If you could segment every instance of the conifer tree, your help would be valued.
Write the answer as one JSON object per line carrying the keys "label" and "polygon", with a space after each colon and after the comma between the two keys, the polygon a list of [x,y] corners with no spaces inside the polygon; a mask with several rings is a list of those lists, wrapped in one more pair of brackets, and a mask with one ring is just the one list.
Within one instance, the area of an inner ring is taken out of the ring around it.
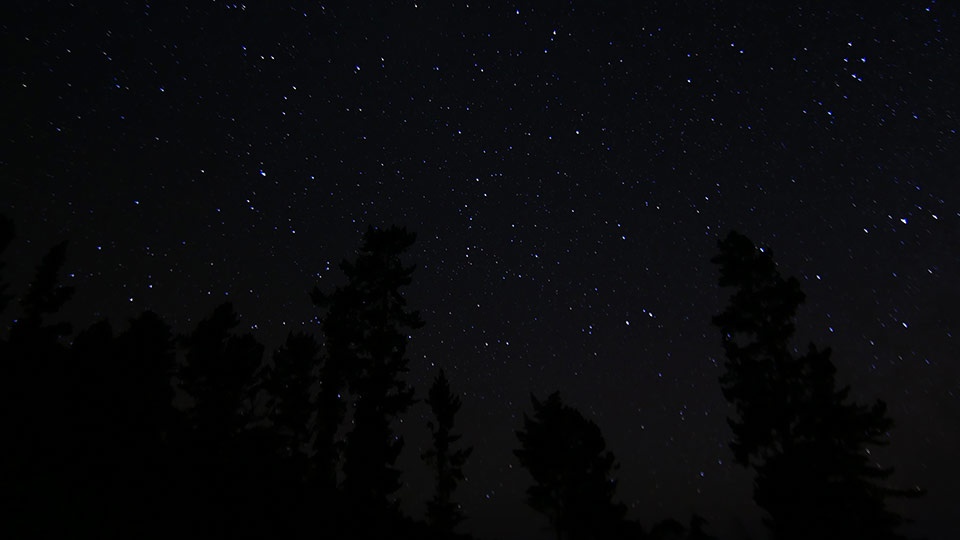
{"label": "conifer tree", "polygon": [[527,502],[534,509],[547,517],[559,540],[565,538],[572,540],[608,538],[621,528],[626,507],[612,501],[617,485],[611,474],[617,468],[614,455],[606,449],[606,443],[597,425],[583,417],[577,410],[563,403],[559,394],[555,392],[542,402],[531,396],[534,412],[533,418],[524,415],[524,429],[516,433],[521,445],[514,453],[522,466],[528,470],[535,483],[527,489]]}
{"label": "conifer tree", "polygon": [[[59,275],[66,259],[67,242],[63,242],[53,247],[42,259],[26,291],[19,299],[20,313],[3,328],[5,335],[0,336],[0,393],[2,401],[0,416],[7,433],[4,456],[0,463],[5,485],[11,494],[8,511],[14,536],[63,536],[70,528],[71,520],[62,515],[55,519],[46,519],[49,509],[69,507],[73,501],[70,490],[72,471],[65,470],[75,443],[69,429],[55,429],[64,425],[72,405],[67,398],[73,384],[65,375],[69,350],[63,339],[71,332],[71,324],[54,319],[73,294],[73,288],[61,285]],[[9,221],[0,220],[0,247],[5,248],[13,239],[13,227]],[[4,292],[6,286],[0,286],[0,307],[5,307],[10,299]]]}
{"label": "conifer tree", "polygon": [[256,442],[250,429],[256,381],[254,377],[261,365],[263,346],[249,333],[235,334],[240,319],[230,302],[217,307],[209,317],[199,322],[196,328],[181,341],[185,351],[185,359],[178,375],[184,389],[194,401],[187,413],[189,432],[179,445],[185,496],[190,501],[185,505],[192,514],[183,518],[194,523],[189,526],[207,536],[250,534],[253,519],[263,517],[257,512],[250,511],[257,501],[244,492],[257,483],[253,478],[258,462],[250,459]]}
{"label": "conifer tree", "polygon": [[272,431],[276,434],[279,456],[282,460],[300,462],[306,457],[305,449],[310,440],[310,417],[314,402],[313,395],[321,367],[320,346],[312,335],[300,332],[290,332],[283,346],[274,352],[265,382],[264,388],[269,395],[268,416]]}
{"label": "conifer tree", "polygon": [[[12,221],[5,216],[0,215],[0,255],[3,255],[7,248],[14,238],[14,226]],[[7,292],[9,285],[0,274],[0,314],[4,311],[12,297]],[[0,271],[5,265],[4,261],[0,260]]]}
{"label": "conifer tree", "polygon": [[315,289],[312,294],[314,303],[325,310],[322,326],[328,353],[321,379],[319,449],[333,447],[337,421],[343,417],[344,389],[348,389],[353,399],[353,427],[347,436],[344,449],[343,488],[349,499],[356,501],[355,508],[366,507],[376,512],[396,506],[389,498],[400,486],[400,471],[394,466],[403,446],[403,438],[393,432],[392,423],[414,403],[413,391],[401,377],[407,370],[406,344],[409,331],[423,326],[418,312],[408,310],[400,288],[411,283],[412,266],[403,266],[401,256],[414,243],[415,235],[404,228],[393,227],[384,229],[370,227],[367,231],[355,260],[342,262],[341,267],[348,281],[327,295]]}
{"label": "conifer tree", "polygon": [[223,441],[237,434],[249,422],[254,375],[260,366],[263,354],[263,346],[249,333],[235,334],[234,329],[239,325],[239,317],[231,303],[227,302],[218,306],[209,317],[199,322],[195,330],[181,340],[186,351],[185,363],[179,373],[185,389],[194,400],[192,415],[195,429],[202,438]]}
{"label": "conifer tree", "polygon": [[460,481],[464,480],[463,467],[472,452],[472,447],[456,449],[452,447],[462,436],[453,432],[455,416],[461,407],[461,400],[456,394],[452,393],[445,373],[442,368],[430,388],[427,403],[431,409],[434,419],[427,424],[432,436],[433,447],[422,454],[423,459],[434,468],[435,478],[435,492],[433,497],[427,504],[427,521],[444,537],[449,537],[455,528],[464,518],[459,506],[452,499],[453,492]]}
{"label": "conifer tree", "polygon": [[724,397],[735,407],[736,417],[728,420],[734,436],[731,446],[737,462],[756,471],[754,499],[768,514],[767,523],[778,540],[844,539],[848,538],[897,539],[902,518],[885,507],[887,497],[909,494],[884,485],[893,470],[871,462],[867,447],[887,444],[892,423],[881,400],[867,406],[851,402],[848,387],[838,388],[830,349],[821,349],[811,343],[804,354],[795,353],[791,345],[796,311],[805,299],[796,278],[783,279],[768,251],[758,248],[747,238],[733,231],[719,243],[720,254],[711,260],[720,267],[720,286],[734,288],[727,307],[712,320],[720,330],[726,361],[721,381]]}

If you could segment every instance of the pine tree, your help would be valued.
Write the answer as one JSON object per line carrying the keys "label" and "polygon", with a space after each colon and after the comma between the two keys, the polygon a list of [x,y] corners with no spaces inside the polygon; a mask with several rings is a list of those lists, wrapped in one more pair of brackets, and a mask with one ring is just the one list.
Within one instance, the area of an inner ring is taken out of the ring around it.
{"label": "pine tree", "polygon": [[[129,321],[129,328],[115,337],[107,321],[99,322],[79,333],[73,341],[66,374],[70,382],[68,424],[73,428],[71,456],[79,519],[86,524],[75,524],[76,531],[97,531],[107,536],[161,537],[175,529],[170,522],[172,501],[180,496],[172,493],[170,454],[167,442],[175,423],[176,412],[172,405],[173,389],[170,382],[175,360],[172,334],[168,325],[152,312],[145,312]],[[148,532],[144,523],[152,523]]]}
{"label": "pine tree", "polygon": [[536,482],[527,489],[527,502],[534,509],[547,517],[558,538],[567,538],[571,540],[608,538],[614,531],[619,530],[625,511],[625,506],[612,502],[617,483],[610,477],[617,467],[613,453],[606,450],[606,443],[597,425],[583,417],[577,410],[564,404],[556,391],[543,402],[531,396],[534,412],[533,418],[524,415],[524,430],[516,432],[521,445],[514,453]]}
{"label": "pine tree", "polygon": [[353,398],[353,428],[347,436],[344,452],[343,489],[356,508],[368,508],[376,512],[396,507],[389,498],[400,486],[400,471],[394,466],[403,446],[403,438],[393,432],[391,423],[414,403],[413,391],[401,377],[407,370],[406,348],[408,332],[423,325],[418,312],[408,310],[400,289],[411,283],[412,266],[403,266],[401,256],[413,243],[415,235],[402,228],[379,229],[370,227],[367,231],[356,259],[340,264],[348,282],[327,295],[315,289],[312,294],[313,302],[326,311],[321,321],[328,354],[321,378],[320,417],[318,450],[333,448],[338,420],[343,418],[344,390],[348,389]]}
{"label": "pine tree", "polygon": [[[14,536],[64,536],[71,528],[73,517],[62,513],[50,520],[50,509],[70,508],[74,498],[70,488],[74,471],[68,469],[75,443],[68,429],[61,429],[72,405],[67,398],[73,382],[65,376],[70,351],[62,339],[71,333],[71,324],[53,320],[73,294],[73,288],[61,285],[59,275],[66,259],[67,243],[63,242],[52,248],[42,259],[31,282],[19,302],[21,313],[6,326],[6,335],[0,342],[0,398],[2,402],[0,418],[7,432],[3,458],[0,462],[5,486],[10,492],[8,512]],[[8,221],[0,220],[0,247],[6,247],[13,238],[13,227]],[[5,307],[10,298],[4,294],[5,286],[0,286],[0,307]]]}
{"label": "pine tree", "polygon": [[200,322],[192,333],[181,340],[186,351],[185,362],[179,374],[184,388],[195,402],[191,412],[195,429],[202,438],[222,442],[236,435],[249,422],[254,376],[261,364],[264,348],[250,333],[235,334],[234,329],[239,325],[239,317],[231,303],[227,302],[218,306],[210,316]]}
{"label": "pine tree", "polygon": [[305,464],[301,462],[306,458],[305,450],[311,439],[310,416],[315,401],[313,395],[322,363],[320,356],[320,346],[312,335],[299,332],[290,332],[283,346],[274,352],[263,389],[270,395],[267,416],[277,440],[279,456],[282,460],[289,462],[298,462],[301,473],[305,472]]}
{"label": "pine tree", "polygon": [[49,250],[38,267],[34,278],[20,302],[23,315],[15,321],[10,330],[10,343],[17,348],[23,343],[22,352],[45,354],[59,347],[59,339],[71,333],[71,325],[65,322],[51,323],[46,322],[47,316],[56,314],[74,294],[74,287],[59,285],[59,273],[66,260],[67,242],[62,242]]}
{"label": "pine tree", "polygon": [[285,341],[254,374],[251,389],[251,415],[239,439],[236,451],[246,491],[257,495],[249,498],[249,510],[243,532],[248,537],[296,538],[317,526],[314,512],[320,504],[315,496],[310,464],[309,446],[313,432],[311,418],[314,409],[318,370],[321,364],[320,346],[312,335],[301,332],[290,332]]}
{"label": "pine tree", "polygon": [[252,511],[258,502],[245,492],[255,491],[256,462],[249,457],[256,452],[255,432],[249,430],[253,408],[253,397],[256,393],[255,376],[262,363],[263,347],[250,333],[235,334],[240,319],[229,302],[217,307],[211,316],[199,322],[194,331],[182,339],[186,359],[178,374],[183,388],[194,401],[187,413],[189,432],[185,439],[179,442],[185,495],[189,502],[185,505],[193,514],[183,519],[195,522],[189,526],[207,536],[232,536],[242,531],[250,535],[254,519],[262,518],[262,512]]}
{"label": "pine tree", "polygon": [[746,237],[732,231],[719,245],[720,254],[711,260],[720,267],[720,286],[735,288],[726,309],[712,320],[720,330],[726,360],[721,382],[724,396],[736,409],[736,417],[728,420],[734,436],[731,446],[737,462],[756,471],[754,499],[768,514],[767,523],[778,540],[802,540],[842,538],[901,539],[895,531],[903,519],[886,508],[885,499],[908,493],[891,489],[882,484],[893,472],[870,462],[868,447],[886,444],[892,423],[881,400],[868,407],[849,401],[849,387],[838,388],[830,349],[820,349],[811,343],[805,354],[794,353],[790,342],[795,330],[794,317],[805,297],[796,278],[783,279],[768,251],[758,248]]}
{"label": "pine tree", "polygon": [[431,409],[434,419],[427,424],[432,436],[433,447],[422,454],[422,458],[435,469],[435,492],[433,497],[427,504],[427,519],[429,524],[437,530],[442,537],[450,537],[454,529],[464,518],[459,506],[452,499],[453,492],[460,481],[464,480],[463,467],[472,452],[472,447],[457,449],[451,448],[462,436],[458,434],[453,434],[454,419],[461,406],[461,399],[451,391],[445,373],[442,368],[430,388],[427,403]]}
{"label": "pine tree", "polygon": [[[0,215],[0,256],[4,253],[14,238],[14,233],[15,229],[12,221],[5,216]],[[3,281],[2,276],[0,276],[0,314],[4,311],[12,298],[12,295],[6,294],[9,287],[8,282]],[[5,263],[0,259],[0,270],[4,269]]]}

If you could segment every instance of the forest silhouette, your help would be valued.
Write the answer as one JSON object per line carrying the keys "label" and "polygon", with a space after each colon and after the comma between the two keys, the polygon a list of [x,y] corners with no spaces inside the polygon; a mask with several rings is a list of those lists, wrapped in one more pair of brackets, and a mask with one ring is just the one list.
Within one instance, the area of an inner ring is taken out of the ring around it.
{"label": "forest silhouette", "polygon": [[[107,321],[95,321],[76,333],[58,314],[74,293],[57,279],[67,256],[67,243],[54,246],[38,265],[32,281],[18,297],[0,273],[0,311],[8,322],[0,339],[5,447],[3,478],[10,538],[403,538],[436,539],[470,538],[467,516],[457,502],[457,488],[472,452],[470,431],[456,422],[461,403],[455,382],[441,369],[424,395],[407,384],[407,336],[425,324],[407,304],[402,290],[413,284],[414,267],[402,260],[416,236],[402,227],[368,228],[355,257],[340,264],[346,283],[327,292],[316,288],[308,295],[318,310],[319,334],[291,332],[274,352],[239,328],[239,316],[229,302],[219,306],[190,331],[178,336],[160,316],[147,310],[116,329]],[[718,243],[719,286],[733,290],[726,308],[713,319],[727,361],[719,385],[734,410],[730,447],[737,462],[755,472],[754,501],[764,512],[769,533],[774,540],[899,539],[904,519],[886,506],[889,498],[919,496],[919,492],[889,488],[891,470],[871,463],[866,449],[886,443],[892,424],[882,401],[867,406],[850,401],[848,387],[838,387],[829,349],[810,344],[802,355],[793,345],[794,317],[804,298],[797,279],[781,277],[771,254],[734,231]],[[514,454],[531,479],[526,500],[557,539],[711,539],[705,519],[694,515],[687,526],[668,518],[645,530],[616,498],[617,462],[598,427],[555,393],[543,398],[531,395],[531,410],[525,411]],[[421,454],[434,479],[423,520],[403,514],[398,494],[404,476],[397,463],[405,441],[394,427],[418,398],[429,406],[431,447]],[[0,219],[0,256],[5,257],[15,231],[9,220]]]}

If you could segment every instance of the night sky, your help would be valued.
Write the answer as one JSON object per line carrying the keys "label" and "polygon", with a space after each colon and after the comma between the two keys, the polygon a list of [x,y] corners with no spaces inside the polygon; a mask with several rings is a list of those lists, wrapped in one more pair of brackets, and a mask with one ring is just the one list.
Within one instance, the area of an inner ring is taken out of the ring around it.
{"label": "night sky", "polygon": [[[19,237],[7,254],[6,277],[21,291],[42,254],[59,240],[70,240],[65,282],[78,288],[64,315],[81,328],[105,316],[117,324],[144,309],[154,309],[183,333],[225,299],[233,301],[245,325],[272,350],[292,328],[318,330],[308,292],[315,284],[327,291],[343,281],[338,262],[354,253],[368,225],[404,225],[419,235],[406,260],[419,266],[406,296],[428,324],[412,336],[410,379],[422,398],[440,366],[465,402],[457,423],[475,449],[457,496],[469,518],[463,528],[486,538],[537,538],[546,522],[522,503],[529,477],[511,454],[530,396],[556,391],[599,425],[620,463],[618,497],[643,524],[702,513],[717,534],[762,530],[751,494],[751,473],[733,464],[719,383],[723,362],[719,333],[709,322],[726,301],[711,263],[718,238],[734,228],[771,249],[783,274],[797,276],[808,298],[798,324],[798,347],[810,340],[833,347],[840,376],[859,400],[886,399],[896,424],[890,447],[873,453],[880,463],[897,466],[896,485],[927,488],[928,497],[896,506],[917,523],[908,531],[943,539],[960,537],[955,513],[960,441],[960,189],[958,7],[948,2],[715,2],[386,2],[76,2],[23,0],[0,7],[0,121],[0,211],[15,221]],[[405,416],[404,509],[420,517],[430,493],[426,466],[418,461],[429,410],[421,403]]]}

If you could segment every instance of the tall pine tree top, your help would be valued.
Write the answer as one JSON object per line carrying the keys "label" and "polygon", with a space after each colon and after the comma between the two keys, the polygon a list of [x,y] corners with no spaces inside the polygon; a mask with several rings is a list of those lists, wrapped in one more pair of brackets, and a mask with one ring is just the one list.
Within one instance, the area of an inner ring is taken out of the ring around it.
{"label": "tall pine tree top", "polygon": [[[413,390],[401,376],[407,371],[406,347],[409,331],[423,326],[418,312],[407,309],[401,288],[410,284],[414,267],[402,264],[401,255],[414,243],[415,235],[400,227],[380,228],[369,227],[356,257],[340,264],[348,282],[328,294],[314,289],[312,296],[314,303],[325,311],[321,318],[327,354],[321,379],[325,388],[321,390],[320,405],[333,412],[321,418],[320,433],[325,445],[332,443],[343,408],[342,391],[348,389],[353,400],[353,429],[346,437],[343,468],[343,489],[356,511],[367,508],[372,512],[379,512],[384,508],[397,508],[392,496],[400,486],[400,473],[395,464],[403,445],[403,438],[393,433],[391,423],[414,403]],[[358,515],[358,521],[372,525],[376,522]]]}
{"label": "tall pine tree top", "polygon": [[421,457],[432,466],[435,472],[435,492],[433,497],[427,504],[427,519],[442,537],[449,537],[454,529],[464,518],[459,506],[452,499],[453,492],[460,481],[464,480],[463,467],[472,452],[472,447],[455,449],[453,447],[462,436],[453,432],[454,420],[461,406],[461,399],[452,392],[444,371],[442,368],[430,388],[426,402],[430,407],[434,419],[428,423],[433,442],[433,447],[424,452]]}

